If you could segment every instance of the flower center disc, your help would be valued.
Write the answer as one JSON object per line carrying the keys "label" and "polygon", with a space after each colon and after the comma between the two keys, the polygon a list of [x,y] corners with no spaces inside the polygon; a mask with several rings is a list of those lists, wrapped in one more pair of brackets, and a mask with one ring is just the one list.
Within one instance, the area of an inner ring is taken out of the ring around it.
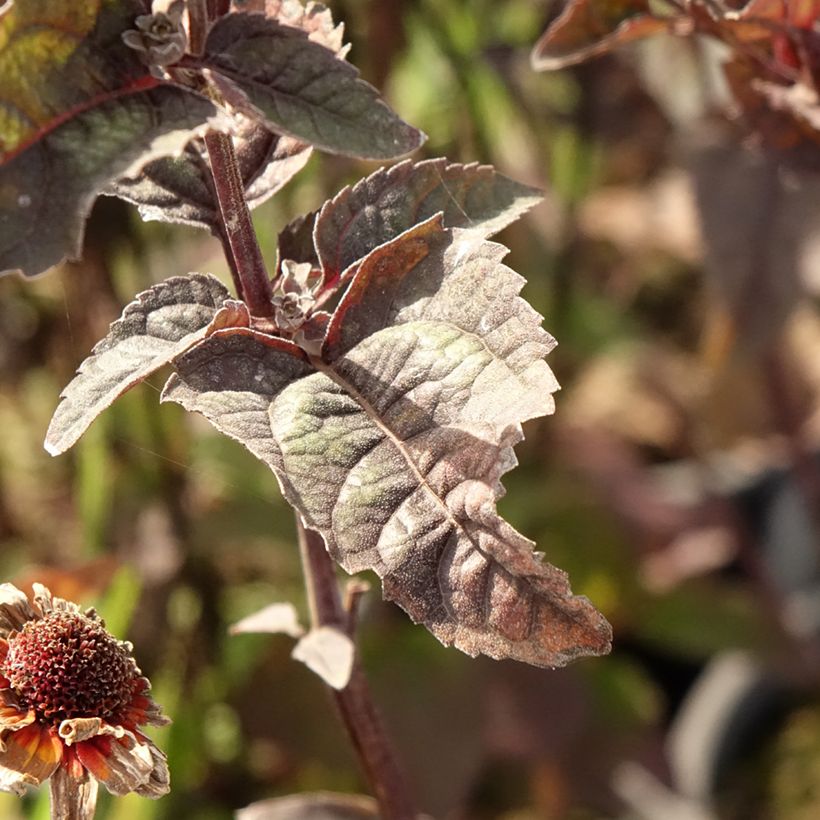
{"label": "flower center disc", "polygon": [[117,715],[132,699],[135,679],[139,678],[139,670],[122,645],[106,631],[102,624],[84,615],[64,612],[52,612],[43,619],[28,621],[19,633],[9,639],[7,656],[0,672],[8,679],[23,709],[33,708],[39,719],[57,723],[68,718],[85,717],[109,718]]}

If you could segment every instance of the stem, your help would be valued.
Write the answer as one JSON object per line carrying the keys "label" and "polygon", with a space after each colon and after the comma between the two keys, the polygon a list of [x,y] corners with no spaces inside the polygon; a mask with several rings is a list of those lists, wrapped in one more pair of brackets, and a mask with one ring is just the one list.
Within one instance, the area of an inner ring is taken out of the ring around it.
{"label": "stem", "polygon": [[[368,682],[357,653],[348,685],[342,690],[331,690],[358,757],[374,792],[383,820],[414,820],[418,815],[403,773],[372,698]],[[297,515],[298,534],[312,623],[314,627],[333,626],[347,631],[348,615],[342,604],[333,564],[320,534],[303,527]]]}
{"label": "stem", "polygon": [[252,315],[265,317],[273,315],[272,290],[244,195],[244,189],[231,136],[211,129],[204,137],[208,152],[221,219],[220,232],[226,237],[230,253],[228,260],[241,283],[241,290],[237,295],[245,301]]}
{"label": "stem", "polygon": [[188,12],[189,28],[189,52],[195,56],[201,56],[204,52],[205,42],[207,35],[209,19],[207,4],[206,0],[188,0],[187,8]]}

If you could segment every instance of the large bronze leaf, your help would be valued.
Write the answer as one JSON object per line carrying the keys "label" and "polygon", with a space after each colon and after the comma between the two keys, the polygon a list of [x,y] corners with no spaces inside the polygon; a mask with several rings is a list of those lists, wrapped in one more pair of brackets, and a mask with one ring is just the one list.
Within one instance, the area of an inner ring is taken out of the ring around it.
{"label": "large bronze leaf", "polygon": [[503,474],[515,465],[513,447],[521,438],[521,422],[552,412],[556,382],[544,359],[555,342],[540,326],[541,317],[517,295],[524,280],[500,262],[506,250],[469,231],[445,228],[436,216],[378,248],[363,260],[332,319],[321,357],[310,356],[288,341],[246,329],[219,330],[174,360],[175,372],[162,397],[204,414],[221,431],[239,440],[275,471],[285,495],[309,527],[321,532],[332,555],[349,573],[372,568],[382,577],[384,593],[445,642],[473,655],[513,658],[541,666],[559,666],[581,655],[607,652],[611,635],[609,625],[584,597],[572,596],[565,573],[541,561],[530,543],[495,512]]}

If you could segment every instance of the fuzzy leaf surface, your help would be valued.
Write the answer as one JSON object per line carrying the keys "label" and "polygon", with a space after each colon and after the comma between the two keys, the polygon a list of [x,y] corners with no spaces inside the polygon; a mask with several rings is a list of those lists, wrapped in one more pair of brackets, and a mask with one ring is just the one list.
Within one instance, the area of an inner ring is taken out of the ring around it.
{"label": "fuzzy leaf surface", "polygon": [[347,187],[324,205],[316,219],[315,234],[316,249],[326,281],[332,281],[354,262],[362,258],[379,245],[394,238],[437,213],[442,211],[445,227],[471,228],[486,237],[498,232],[540,201],[543,195],[538,190],[514,181],[498,173],[491,167],[475,163],[462,165],[440,158],[414,163],[408,160],[389,168],[380,169],[352,187]]}
{"label": "fuzzy leaf surface", "polygon": [[359,78],[358,71],[327,48],[311,39],[303,31],[258,14],[237,14],[227,15],[215,24],[208,37],[203,65],[211,70],[211,80],[228,102],[251,117],[262,118],[270,129],[332,153],[371,159],[391,159],[411,152],[423,144],[424,135],[398,117],[380,97],[374,88]]}
{"label": "fuzzy leaf surface", "polygon": [[[161,158],[145,166],[136,178],[121,178],[106,191],[138,206],[142,219],[175,222],[213,230],[219,225],[218,204],[213,189],[204,142],[198,138],[187,145],[184,153],[179,156]],[[311,147],[291,137],[274,133],[258,122],[235,113],[232,134],[247,203],[252,210],[279,190],[304,167],[312,151]],[[248,0],[232,3],[232,11],[261,13],[281,23],[304,31],[310,39],[342,56],[347,49],[343,44],[343,26],[334,24],[329,10],[320,5],[311,3],[305,8],[300,2],[275,0]]]}
{"label": "fuzzy leaf surface", "polygon": [[384,593],[441,640],[471,654],[516,659],[540,666],[560,666],[579,656],[608,652],[611,629],[586,598],[572,596],[565,573],[537,559],[530,542],[497,515],[495,502],[503,492],[500,477],[516,464],[513,447],[522,437],[520,422],[550,413],[557,384],[544,358],[555,342],[540,326],[541,317],[518,296],[524,280],[500,262],[506,250],[471,231],[445,229],[437,216],[379,247],[362,261],[330,323],[321,357],[310,357],[290,342],[243,328],[218,331],[177,358],[162,397],[204,414],[219,430],[239,440],[275,471],[286,498],[299,512],[307,526],[321,532],[332,556],[350,573],[372,568],[382,578]]}
{"label": "fuzzy leaf surface", "polygon": [[[185,277],[174,277],[156,285],[140,294],[124,310],[122,316],[111,325],[109,332],[95,347],[89,357],[81,364],[75,377],[64,390],[47,432],[44,448],[53,455],[62,453],[72,446],[98,415],[123,393],[169,362],[172,358],[203,337],[212,323],[219,324],[219,317],[226,312],[241,311],[244,306],[229,299],[230,293],[215,277],[205,274],[192,274]],[[235,324],[239,321],[234,313],[229,324]]]}

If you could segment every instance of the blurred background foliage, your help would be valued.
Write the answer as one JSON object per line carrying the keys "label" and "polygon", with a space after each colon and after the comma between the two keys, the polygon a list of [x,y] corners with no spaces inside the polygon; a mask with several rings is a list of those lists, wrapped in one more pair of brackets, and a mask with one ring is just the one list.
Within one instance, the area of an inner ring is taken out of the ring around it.
{"label": "blurred background foliage", "polygon": [[[445,648],[378,596],[376,579],[362,611],[361,645],[377,696],[425,810],[437,818],[678,818],[806,818],[820,816],[819,586],[820,474],[816,453],[820,431],[820,213],[817,180],[777,168],[731,120],[710,49],[705,44],[665,39],[556,74],[535,74],[528,64],[529,49],[558,8],[546,0],[349,0],[331,3],[353,46],[350,58],[403,116],[431,137],[419,155],[491,163],[509,176],[546,189],[545,203],[498,238],[511,249],[507,262],[528,280],[524,291],[560,343],[549,359],[563,386],[555,417],[529,424],[501,511],[608,616],[616,631],[613,655],[553,672],[471,658]],[[136,292],[170,275],[197,269],[229,279],[217,242],[192,229],[140,222],[134,208],[102,197],[89,223],[84,259],[27,284],[13,277],[0,280],[0,576],[21,585],[40,579],[58,594],[99,608],[113,632],[129,639],[173,725],[154,734],[171,759],[173,793],[155,804],[135,797],[102,801],[103,819],[224,818],[255,800],[306,789],[367,790],[319,679],[289,657],[292,642],[284,636],[228,635],[227,626],[273,600],[305,608],[292,516],[268,471],[240,447],[174,405],[158,407],[161,377],[130,392],[101,417],[71,454],[52,460],[40,445],[59,392],[97,339]],[[273,262],[278,230],[375,166],[317,154],[290,186],[254,213],[265,255]],[[4,795],[0,816],[48,817],[44,795],[22,803]]]}

